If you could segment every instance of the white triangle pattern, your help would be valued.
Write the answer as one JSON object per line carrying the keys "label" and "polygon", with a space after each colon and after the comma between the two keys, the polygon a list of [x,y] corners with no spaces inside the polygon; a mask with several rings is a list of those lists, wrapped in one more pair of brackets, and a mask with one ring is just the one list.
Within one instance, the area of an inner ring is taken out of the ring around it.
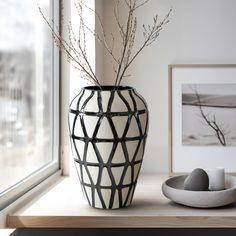
{"label": "white triangle pattern", "polygon": [[139,161],[143,158],[144,146],[144,140],[142,140],[140,144],[138,152],[136,156],[135,161]]}
{"label": "white triangle pattern", "polygon": [[119,194],[117,189],[115,192],[114,200],[112,208],[114,209],[119,208]]}
{"label": "white triangle pattern", "polygon": [[103,118],[101,123],[97,134],[97,138],[106,139],[110,139],[114,138],[114,137],[112,133],[110,125],[107,119],[108,118],[103,117],[105,118]]}
{"label": "white triangle pattern", "polygon": [[92,137],[94,132],[99,119],[99,117],[91,116],[83,116],[85,126],[86,132],[87,130],[87,134],[90,138]]}
{"label": "white triangle pattern", "polygon": [[129,187],[125,187],[127,188],[122,188],[122,205],[124,205],[126,199],[129,191]]}
{"label": "white triangle pattern", "polygon": [[119,138],[121,138],[123,136],[124,132],[128,119],[128,117],[126,116],[114,116],[112,119],[117,133]]}
{"label": "white triangle pattern", "polygon": [[102,104],[103,112],[107,112],[108,105],[110,98],[111,93],[107,91],[103,91],[102,94]]}
{"label": "white triangle pattern", "polygon": [[144,113],[139,115],[139,119],[141,124],[142,129],[142,133],[145,134],[147,123],[147,115],[148,114]]}
{"label": "white triangle pattern", "polygon": [[132,188],[129,195],[127,203],[127,205],[130,205],[132,200],[132,196],[135,188],[135,186],[132,186]]}
{"label": "white triangle pattern", "polygon": [[110,199],[111,195],[111,190],[109,189],[101,189],[101,192],[104,202],[106,206],[106,208],[109,208]]}
{"label": "white triangle pattern", "polygon": [[99,110],[97,98],[96,94],[95,93],[91,99],[90,97],[90,99],[87,103],[84,109],[84,111],[89,112],[98,112]]}
{"label": "white triangle pattern", "polygon": [[126,141],[126,145],[129,157],[129,160],[132,161],[134,157],[134,155],[137,149],[139,142],[138,140],[134,141]]}
{"label": "white triangle pattern", "polygon": [[94,149],[92,143],[88,143],[87,153],[86,160],[87,162],[92,163],[98,163],[98,159]]}
{"label": "white triangle pattern", "polygon": [[133,94],[136,102],[137,108],[138,110],[142,110],[146,109],[146,107],[144,103],[137,95]]}
{"label": "white triangle pattern", "polygon": [[83,141],[77,140],[75,138],[75,143],[77,151],[79,154],[80,159],[83,160],[84,151],[85,143]]}
{"label": "white triangle pattern", "polygon": [[99,167],[93,166],[87,166],[88,169],[94,185],[98,184],[97,183],[99,170]]}
{"label": "white triangle pattern", "polygon": [[85,166],[82,166],[83,178],[84,183],[91,184],[90,179],[86,170]]}
{"label": "white triangle pattern", "polygon": [[125,161],[125,158],[123,150],[121,143],[118,143],[118,144],[115,151],[112,161],[113,164],[121,163],[125,163],[126,159]]}
{"label": "white triangle pattern", "polygon": [[[78,137],[84,137],[84,133],[82,129],[80,118],[78,115],[77,118],[75,122],[76,122],[74,128],[74,135]],[[72,122],[72,126],[71,129],[73,133],[73,125],[74,125]]]}
{"label": "white triangle pattern", "polygon": [[134,110],[133,102],[130,95],[128,91],[121,91],[122,96],[123,96],[129,105],[131,110],[131,111],[135,111]]}
{"label": "white triangle pattern", "polygon": [[112,167],[111,170],[115,180],[116,185],[118,185],[121,179],[122,174],[124,169],[123,165],[122,167]]}
{"label": "white triangle pattern", "polygon": [[106,167],[103,168],[103,169],[101,181],[101,186],[111,186],[112,185],[110,177],[108,171]]}
{"label": "white triangle pattern", "polygon": [[95,199],[95,206],[98,208],[102,208],[103,207],[101,201],[97,192],[97,189],[95,192],[95,197],[94,195]]}
{"label": "white triangle pattern", "polygon": [[131,168],[130,165],[127,169],[123,182],[123,185],[130,184],[131,182]]}
{"label": "white triangle pattern", "polygon": [[128,110],[125,104],[117,93],[116,92],[114,98],[111,108],[111,112],[127,112]]}
{"label": "white triangle pattern", "polygon": [[107,163],[109,159],[113,146],[113,143],[111,142],[103,142],[105,143],[100,142],[102,143],[97,143],[96,145],[99,151],[101,157],[104,163]]}
{"label": "white triangle pattern", "polygon": [[128,134],[127,132],[127,137],[136,137],[140,135],[139,128],[135,117],[133,116],[132,115],[131,121],[129,125]]}
{"label": "white triangle pattern", "polygon": [[138,176],[139,171],[141,166],[141,163],[139,163],[135,165],[134,168],[134,181],[136,181]]}

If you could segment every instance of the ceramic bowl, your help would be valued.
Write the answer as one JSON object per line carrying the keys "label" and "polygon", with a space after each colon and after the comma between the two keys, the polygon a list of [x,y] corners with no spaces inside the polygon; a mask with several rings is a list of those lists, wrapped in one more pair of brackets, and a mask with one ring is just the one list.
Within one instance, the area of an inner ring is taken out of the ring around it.
{"label": "ceramic bowl", "polygon": [[184,190],[184,181],[187,177],[187,175],[183,175],[181,176],[173,177],[165,181],[162,185],[162,193],[169,199],[177,203],[188,206],[192,207],[201,208],[211,208],[224,206],[232,203],[236,201],[236,176],[225,175],[225,186],[226,186],[225,190],[217,191],[194,191]]}

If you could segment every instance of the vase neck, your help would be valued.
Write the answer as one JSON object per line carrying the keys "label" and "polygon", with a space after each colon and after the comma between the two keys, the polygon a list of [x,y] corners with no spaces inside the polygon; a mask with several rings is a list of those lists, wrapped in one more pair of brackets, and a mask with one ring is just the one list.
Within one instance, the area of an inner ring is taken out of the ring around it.
{"label": "vase neck", "polygon": [[96,91],[94,92],[101,91],[122,91],[133,90],[133,88],[129,86],[115,86],[109,85],[106,85],[102,86],[87,86],[82,88],[82,89],[92,91]]}

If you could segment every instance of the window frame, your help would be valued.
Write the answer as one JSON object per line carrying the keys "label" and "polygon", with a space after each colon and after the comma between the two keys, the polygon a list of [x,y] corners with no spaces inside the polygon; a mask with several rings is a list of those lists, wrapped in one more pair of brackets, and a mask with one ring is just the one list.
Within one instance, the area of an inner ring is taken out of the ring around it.
{"label": "window frame", "polygon": [[[52,126],[51,139],[53,140],[52,145],[53,148],[52,153],[53,161],[37,170],[36,172],[31,174],[2,193],[0,195],[0,211],[2,210],[18,199],[22,196],[27,192],[44,181],[57,172],[60,171],[61,166],[60,165],[60,154],[59,150],[60,144],[60,121],[59,117],[60,111],[60,106],[59,108],[60,102],[59,100],[60,96],[60,55],[59,50],[55,44],[54,44],[53,37],[51,40],[53,60],[52,67],[52,75],[51,73],[52,79],[51,84],[54,89],[51,95],[52,107],[52,111],[51,122]],[[50,0],[50,7],[51,15],[55,23],[55,25],[59,25],[60,19],[60,1],[54,0]]]}

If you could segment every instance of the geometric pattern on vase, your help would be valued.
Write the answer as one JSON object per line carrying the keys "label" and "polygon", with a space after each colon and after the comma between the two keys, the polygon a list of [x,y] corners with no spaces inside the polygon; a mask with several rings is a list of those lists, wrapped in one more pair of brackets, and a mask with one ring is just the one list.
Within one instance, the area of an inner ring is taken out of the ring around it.
{"label": "geometric pattern on vase", "polygon": [[77,171],[85,197],[91,206],[97,208],[112,209],[125,207],[131,204],[142,163],[148,128],[148,111],[147,106],[143,98],[131,87],[121,87],[115,88],[112,86],[102,86],[102,90],[96,86],[89,86],[82,89],[80,93],[73,100],[70,106],[69,115],[69,120],[70,134],[74,153],[73,153]]}

